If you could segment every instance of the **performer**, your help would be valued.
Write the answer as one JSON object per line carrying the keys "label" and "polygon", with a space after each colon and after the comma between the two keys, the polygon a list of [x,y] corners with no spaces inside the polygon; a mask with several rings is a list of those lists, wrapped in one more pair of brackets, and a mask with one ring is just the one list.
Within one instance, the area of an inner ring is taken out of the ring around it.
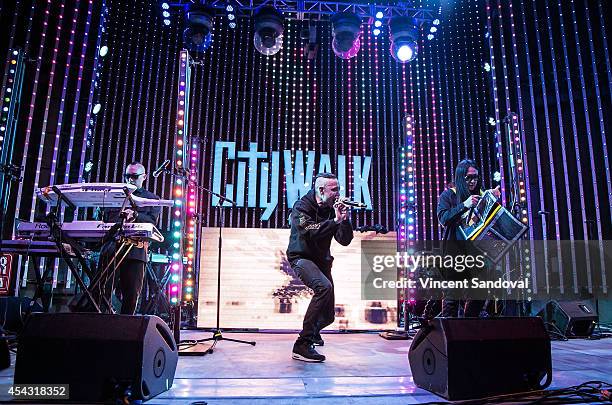
{"label": "performer", "polygon": [[353,232],[349,217],[349,209],[339,201],[339,184],[336,176],[329,173],[323,173],[316,176],[315,187],[295,203],[291,215],[291,232],[287,253],[287,257],[293,270],[307,287],[313,290],[314,294],[304,317],[303,328],[293,347],[292,359],[310,362],[322,362],[326,357],[313,349],[315,344],[320,345],[324,344],[320,334],[321,329],[333,323],[335,315],[334,289],[331,271],[333,259],[330,253],[330,248],[332,237],[343,246],[348,246],[353,238]]}
{"label": "performer", "polygon": [[[149,242],[145,240],[143,248],[134,246],[117,269],[115,276],[119,278],[119,290],[122,297],[121,314],[134,315],[138,299],[143,286],[145,264],[148,260],[148,252]],[[151,199],[160,199],[159,197],[143,188],[143,184],[147,177],[145,166],[138,162],[133,162],[126,167],[124,176],[125,182],[136,186],[137,188],[131,195]],[[126,222],[135,222],[157,224],[162,207],[155,207],[140,207],[135,210],[129,208],[123,209],[127,216]],[[102,248],[100,256],[100,264],[108,263],[117,248],[117,244],[114,240],[106,243]],[[104,209],[103,222],[119,222],[120,209]],[[115,280],[111,280],[111,294]]]}
{"label": "performer", "polygon": [[[458,245],[449,241],[464,240],[463,236],[459,228],[463,215],[476,206],[483,192],[481,188],[481,179],[477,165],[474,160],[465,159],[458,163],[455,172],[454,187],[448,188],[440,195],[437,210],[437,216],[440,223],[444,228],[443,237],[443,254],[465,254]],[[442,317],[454,317],[458,316],[459,301],[446,296],[442,302]],[[466,299],[464,309],[464,317],[478,317],[484,305],[484,301]],[[448,276],[452,279],[466,278],[468,275],[451,270]],[[501,193],[499,186],[492,191],[498,199]]]}

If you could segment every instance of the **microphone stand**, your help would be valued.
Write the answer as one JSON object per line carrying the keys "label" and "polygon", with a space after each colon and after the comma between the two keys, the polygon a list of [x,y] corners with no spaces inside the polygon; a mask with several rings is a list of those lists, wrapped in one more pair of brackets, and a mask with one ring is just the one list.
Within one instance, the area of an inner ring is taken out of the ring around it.
{"label": "microphone stand", "polygon": [[[186,345],[187,347],[183,349],[179,349],[179,355],[184,356],[202,356],[208,354],[212,354],[217,343],[223,340],[252,345],[256,345],[256,341],[246,341],[237,339],[227,338],[222,335],[222,331],[220,327],[220,302],[221,280],[221,265],[222,243],[222,229],[224,226],[224,217],[221,209],[224,202],[228,202],[233,207],[237,206],[235,202],[188,179],[187,175],[179,174],[164,168],[163,173],[169,174],[173,177],[178,177],[187,181],[188,184],[211,195],[219,198],[216,208],[220,220],[219,223],[217,277],[217,292],[216,315],[216,327],[211,338],[181,341],[177,339],[177,334],[175,331],[175,340],[177,340],[179,346]],[[200,343],[212,341],[212,345],[203,350],[199,348]],[[180,311],[179,316],[177,323],[180,323]]]}

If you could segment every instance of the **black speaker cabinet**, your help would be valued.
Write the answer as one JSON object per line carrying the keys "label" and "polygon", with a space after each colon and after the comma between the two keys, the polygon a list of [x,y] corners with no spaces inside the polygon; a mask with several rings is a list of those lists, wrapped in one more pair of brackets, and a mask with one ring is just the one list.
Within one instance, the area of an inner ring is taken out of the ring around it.
{"label": "black speaker cabinet", "polygon": [[155,316],[139,316],[81,313],[59,313],[55,314],[34,314],[29,318],[19,339],[14,378],[14,384],[68,384],[70,401],[101,402],[111,400],[129,390],[131,399],[147,400],[167,390],[172,386],[178,359],[178,350],[171,331],[161,319]]}
{"label": "black speaker cabinet", "polygon": [[409,361],[414,381],[417,386],[450,400],[461,400],[528,391],[547,387],[552,382],[552,369],[550,340],[540,317],[501,317],[480,319],[476,318],[436,318],[430,321],[429,325],[421,328],[413,339],[409,352]]}
{"label": "black speaker cabinet", "polygon": [[589,303],[580,301],[549,301],[543,309],[537,314],[544,319],[550,331],[555,331],[567,337],[587,337],[591,335],[599,319],[596,311]]}

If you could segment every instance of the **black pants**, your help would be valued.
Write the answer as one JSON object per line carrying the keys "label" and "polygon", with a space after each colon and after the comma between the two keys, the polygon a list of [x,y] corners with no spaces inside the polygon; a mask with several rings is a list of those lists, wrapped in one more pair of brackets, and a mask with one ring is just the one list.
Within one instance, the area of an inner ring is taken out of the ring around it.
{"label": "black pants", "polygon": [[138,299],[143,286],[145,263],[139,260],[125,259],[121,265],[119,271],[119,285],[122,298],[121,314],[133,315],[135,313]]}
{"label": "black pants", "polygon": [[314,295],[305,314],[303,324],[303,330],[300,332],[298,340],[308,343],[312,343],[315,336],[319,334],[322,329],[334,322],[335,314],[335,302],[333,280],[331,274],[331,269],[327,269],[321,270],[315,263],[310,260],[304,259],[298,259],[292,263],[292,268],[296,274],[305,285],[314,291]]}
{"label": "black pants", "polygon": [[465,301],[460,300],[456,299],[449,299],[445,298],[442,302],[442,310],[441,317],[458,317],[458,311],[460,303],[464,302],[464,317],[478,317],[484,307],[485,301],[481,300],[466,299]]}
{"label": "black pants", "polygon": [[[138,260],[126,258],[115,271],[114,277],[107,279],[106,283],[102,283],[104,290],[102,293],[112,302],[112,295],[115,290],[115,286],[118,286],[118,291],[121,296],[121,314],[133,315],[135,313],[139,295],[143,287],[145,267],[145,262]],[[109,258],[106,255],[101,257],[101,264],[108,263]]]}

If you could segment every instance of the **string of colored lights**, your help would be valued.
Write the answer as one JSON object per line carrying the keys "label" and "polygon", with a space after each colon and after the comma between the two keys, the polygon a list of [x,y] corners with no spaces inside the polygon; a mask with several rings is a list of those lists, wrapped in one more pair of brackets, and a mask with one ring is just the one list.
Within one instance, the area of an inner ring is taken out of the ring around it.
{"label": "string of colored lights", "polygon": [[[468,135],[472,138],[470,143],[471,148],[471,157],[473,158],[477,157],[475,145],[477,137],[474,129],[472,105],[472,89],[470,77],[471,76],[468,71],[465,75],[466,79],[466,85],[469,90],[466,92],[462,92],[462,95],[466,93],[467,95],[467,110],[469,111],[468,118],[470,131]],[[467,70],[470,69],[469,61],[470,63],[471,46],[468,46],[468,34],[461,35],[463,39],[463,48],[467,50],[466,54],[458,53],[458,58],[465,57],[464,62],[460,65]],[[466,18],[462,18],[460,21],[463,27],[461,31],[465,33],[471,32],[468,28],[467,22],[470,20],[471,13],[469,9],[469,1],[467,4],[467,12],[463,12],[464,6],[467,3],[462,3],[461,9]],[[465,88],[462,83],[464,74],[461,71],[460,76],[460,84],[462,89]],[[464,128],[464,134],[465,132],[467,138],[467,132]],[[464,103],[463,98],[461,103]]]}
{"label": "string of colored lights", "polygon": [[[425,143],[427,162],[425,166],[427,173],[428,201],[429,203],[425,212],[425,221],[429,224],[433,224],[433,213],[435,210],[435,201],[434,190],[438,190],[438,177],[434,178],[434,166],[437,165],[437,156],[434,155],[432,146],[433,142],[430,142],[432,135],[430,127],[430,117],[429,110],[433,111],[435,107],[429,100],[428,93],[429,86],[428,79],[428,70],[425,61],[425,51],[421,56],[416,59],[421,61],[422,70],[423,86],[422,86],[425,116],[423,121],[425,122]],[[429,230],[429,237],[431,241],[435,240],[436,227],[430,225]],[[421,40],[421,49],[425,50],[425,41]],[[432,155],[436,158],[435,164]],[[428,45],[431,43],[428,40]]]}
{"label": "string of colored lights", "polygon": [[[532,214],[528,155],[523,151],[526,151],[527,141],[525,135],[521,82],[514,15],[514,9],[510,1],[510,19],[511,37],[513,54],[514,73],[516,80],[517,98],[519,109],[519,116],[513,115],[512,118],[513,122],[514,140],[516,148],[517,165],[519,184],[520,208],[518,213],[522,222],[529,228],[528,233],[524,238],[528,237],[529,241],[529,248],[519,250],[519,258],[521,262],[519,278],[523,279],[525,271],[528,278],[530,274],[531,263],[535,263],[533,235],[533,228],[531,225],[530,217]],[[529,295],[526,300],[531,301],[532,297]]]}
{"label": "string of colored lights", "polygon": [[[184,262],[183,258],[187,252],[186,280],[193,278],[188,276],[193,273],[192,259],[193,253],[189,259],[189,249],[192,245],[194,235],[190,230],[189,217],[193,218],[192,212],[188,213],[185,196],[188,185],[178,175],[174,181],[173,196],[175,202],[174,209],[174,219],[172,231],[173,243],[171,266],[171,281],[169,285],[169,296],[171,304],[179,304],[181,281],[183,274]],[[188,126],[184,123],[189,122],[190,80],[190,58],[186,49],[180,52],[179,61],[179,78],[177,104],[176,133],[174,160],[174,168],[179,173],[184,172],[185,165],[184,161],[189,151],[188,147],[190,140],[187,132]],[[192,295],[185,290],[184,301],[191,301]],[[196,179],[195,174],[189,174],[191,182]]]}
{"label": "string of colored lights", "polygon": [[[563,14],[560,2],[558,2],[561,37],[562,47],[562,51],[565,62],[565,69],[569,99],[574,146],[576,162],[578,184],[579,188],[580,202],[580,210],[582,218],[583,235],[585,240],[589,239],[588,235],[586,217],[586,211],[584,197],[584,189],[582,175],[582,168],[578,134],[577,130],[575,110],[571,76],[570,70],[563,18]],[[589,259],[590,253],[587,248],[586,257],[587,275],[589,279],[589,288],[592,292],[592,287],[590,269],[590,261]],[[574,266],[573,271],[574,289],[578,288],[577,272]],[[571,207],[570,209],[570,227],[572,224]],[[587,130],[589,133],[588,116],[587,111]],[[580,62],[580,71],[583,75],[581,60]],[[566,193],[570,193],[567,186]]]}
{"label": "string of colored lights", "polygon": [[[492,174],[487,144],[486,128],[483,135],[482,127],[486,120],[480,115],[486,111],[486,103],[480,104],[480,100],[485,100],[484,93],[479,93],[479,81],[482,81],[483,75],[468,75],[470,94],[473,90],[475,101],[473,105],[475,112],[475,118],[474,114],[470,114],[475,127],[474,137],[477,133],[477,156],[482,157],[480,165],[483,172],[483,179],[491,178]],[[468,46],[467,41],[468,54],[472,57],[467,59],[472,61],[468,68],[476,71],[480,71],[483,54],[482,28],[478,21],[479,11],[481,11],[477,1],[474,1],[474,10],[468,9],[469,19],[469,29],[465,31],[468,32],[474,37],[478,39],[475,42],[473,37],[472,42],[473,46]]]}
{"label": "string of colored lights", "polygon": [[[589,47],[591,58],[591,64],[593,75],[593,79],[595,86],[596,101],[599,121],[599,131],[601,135],[601,142],[602,146],[605,172],[609,206],[609,212],[612,212],[612,183],[610,175],[610,168],[607,149],[606,132],[603,115],[601,92],[599,84],[599,75],[597,70],[596,55],[593,42],[593,33],[590,16],[590,12],[587,0],[584,1],[587,30],[589,42]],[[612,90],[612,83],[609,82],[612,78],[612,73],[607,58],[608,51],[607,48],[607,39],[605,39],[605,29],[602,30],[604,38],[604,49],[606,58],[608,78],[608,82]],[[601,228],[601,221],[597,220],[599,240],[603,239]],[[599,207],[600,201],[597,197],[596,203]],[[596,159],[590,158],[593,162]],[[592,179],[595,180],[595,175]]]}
{"label": "string of colored lights", "polygon": [[[584,2],[588,36],[589,42],[589,49],[591,57],[591,65],[595,87],[599,124],[599,130],[601,134],[601,138],[604,155],[604,165],[607,184],[608,195],[610,207],[612,213],[612,192],[610,180],[610,172],[607,151],[605,128],[602,110],[601,94],[599,86],[599,80],[596,63],[589,9],[587,1]],[[597,210],[596,215],[596,223],[598,234],[598,243],[600,252],[603,252],[603,240],[601,218],[599,210],[600,201],[598,194],[595,199],[595,205]],[[607,295],[607,288],[605,266],[605,261],[603,255],[599,255],[600,259],[602,286],[602,292]],[[589,136],[589,152],[592,165],[595,160],[591,138]],[[593,189],[596,190],[596,176],[592,168],[592,173]],[[587,106],[586,98],[583,97],[583,101]],[[574,19],[574,27],[577,23],[575,17]]]}
{"label": "string of colored lights", "polygon": [[[7,54],[7,60],[10,61],[14,51],[19,49],[14,49],[15,32],[17,24],[17,19],[19,15],[19,8],[16,7],[14,11],[11,26],[8,37]],[[9,71],[11,67],[11,62],[5,64],[4,73],[2,76],[2,82],[1,89],[6,89],[9,76]],[[5,101],[3,96],[0,100],[0,112],[4,107]],[[1,147],[2,140],[0,140],[0,151]],[[11,84],[7,87],[13,87]]]}
{"label": "string of colored lights", "polygon": [[[3,86],[2,103],[2,108],[0,111],[0,163],[10,162],[12,158],[16,127],[16,118],[18,111],[18,101],[21,95],[24,68],[23,61],[24,55],[22,50],[14,49],[10,49],[6,67],[5,86]],[[5,176],[3,176],[0,185],[0,191],[5,187]],[[4,205],[6,204],[3,200],[0,204]],[[7,146],[4,148],[5,142]]]}
{"label": "string of colored lights", "polygon": [[[421,194],[420,199],[421,203],[420,216],[421,220],[419,222],[421,226],[421,238],[426,240],[428,235],[427,228],[427,209],[426,205],[427,199],[427,190],[429,190],[425,183],[426,178],[425,171],[427,167],[424,158],[426,154],[425,147],[425,132],[422,126],[423,116],[422,109],[428,106],[423,107],[421,100],[421,90],[420,65],[419,63],[415,63],[416,87],[417,110],[419,119],[415,120],[415,125],[418,125],[415,143],[418,143],[418,155],[420,158],[420,163],[419,170],[416,175],[421,182],[421,186],[420,188]],[[422,56],[417,56],[417,61],[423,57]]]}
{"label": "string of colored lights", "polygon": [[[546,126],[546,131],[548,146],[549,144],[548,156],[550,167],[550,176],[553,185],[551,189],[553,197],[553,205],[555,225],[556,232],[555,237],[557,241],[557,252],[561,251],[559,241],[560,236],[557,191],[554,185],[555,174],[552,155],[553,155],[551,143],[551,132],[548,108],[548,103],[544,103],[544,115]],[[540,79],[542,89],[543,99],[547,99],[547,93],[545,77],[545,72],[543,64],[542,48],[539,31],[535,29],[536,37],[536,41],[538,48],[538,55]],[[533,9],[533,13],[535,26],[539,27],[536,5],[532,3]],[[562,262],[562,258],[560,254],[557,254],[557,263],[559,271],[561,273]],[[564,291],[563,281],[561,277],[560,282],[560,291]],[[546,272],[548,272],[548,267],[546,267]]]}
{"label": "string of colored lights", "polygon": [[[34,85],[30,99],[28,115],[28,124],[27,122],[25,141],[23,152],[24,159],[28,156],[32,131],[32,127],[34,119],[35,102],[37,95],[43,51],[47,33],[49,17],[50,4],[50,0],[48,0],[46,6],[42,27],[41,40],[38,53],[36,59],[38,62],[34,76]],[[21,209],[23,190],[25,182],[19,182],[15,212],[19,216]],[[24,260],[25,264],[21,280],[22,280],[22,286],[26,286],[28,272],[29,260]],[[18,266],[20,270],[22,268],[21,263],[22,259],[20,255]],[[13,231],[13,237],[15,236]],[[19,279],[19,276],[15,279]]]}
{"label": "string of colored lights", "polygon": [[[601,219],[599,205],[599,197],[597,188],[595,161],[593,150],[592,135],[589,108],[587,100],[586,89],[582,56],[580,48],[580,42],[578,34],[578,27],[575,13],[574,1],[570,0],[574,33],[578,63],[580,75],[581,90],[583,101],[584,113],[586,129],[586,136],[589,152],[589,160],[591,171],[591,175],[595,204],[596,223],[600,231],[601,227]],[[584,189],[580,188],[580,195],[581,207],[583,222],[583,234],[584,240],[591,239],[588,229],[590,218],[587,218],[584,195]],[[580,162],[579,141],[575,120],[575,116],[572,112],[572,121],[574,132],[574,137],[578,170],[579,185],[582,186],[582,166]],[[590,269],[590,254],[589,249],[586,249],[587,273],[587,279],[589,292],[593,293],[592,277]],[[567,50],[565,44],[565,33],[562,26],[562,35],[564,55],[567,55]],[[569,64],[566,58],[566,62],[569,87],[571,88],[571,83],[569,80]],[[570,106],[573,106],[573,96],[570,92]],[[559,8],[561,12],[561,5],[559,2]],[[598,239],[601,239],[601,232]]]}
{"label": "string of colored lights", "polygon": [[[519,120],[520,136],[514,141],[521,141],[521,151],[526,151],[527,145],[525,137],[523,103],[522,98],[521,77],[520,73],[516,34],[515,30],[514,11],[512,3],[509,3],[510,9],[511,33],[511,37],[513,54],[514,74],[516,78],[517,100],[519,108]],[[529,163],[527,154],[518,155],[521,160],[519,163],[523,169],[521,169],[524,176],[524,184],[518,184],[524,186],[525,192],[521,199],[521,203],[526,203],[526,209],[522,209],[520,213],[522,222],[529,226],[529,239],[533,241],[533,227],[530,226],[530,216],[532,215],[531,200],[529,168]],[[532,263],[534,258],[533,255],[530,255]],[[533,250],[533,244],[529,247]],[[517,117],[513,116],[513,120]]]}
{"label": "string of colored lights", "polygon": [[[91,27],[93,7],[93,0],[89,0],[82,45],[80,55],[76,94],[76,99],[80,99],[81,89],[83,82],[83,74],[88,46],[89,34]],[[88,107],[92,105],[94,91],[95,87],[94,85],[98,80],[97,72],[98,68],[98,60],[102,30],[105,25],[104,17],[106,8],[103,2],[100,14],[100,20],[94,57],[92,79],[90,84],[88,100]],[[86,152],[90,149],[92,129],[89,125],[89,120],[90,108],[86,109],[86,129],[82,132],[81,153],[79,161],[79,167],[78,182],[82,182],[86,158]],[[71,123],[70,140],[68,153],[66,161],[70,165],[74,148],[75,132],[79,107],[77,104],[74,108]],[[65,172],[64,183],[69,183],[70,170],[69,165]],[[66,284],[70,285],[70,279],[68,278]],[[67,277],[71,277],[70,271]]]}
{"label": "string of colored lights", "polygon": [[487,31],[489,35],[488,39],[490,56],[491,73],[493,97],[495,128],[494,139],[495,137],[496,153],[497,161],[501,178],[500,183],[500,187],[502,195],[502,204],[506,206],[505,187],[505,177],[503,159],[503,145],[500,127],[499,104],[497,84],[497,76],[495,62],[494,45],[494,41],[492,33],[492,16],[491,5],[488,0],[486,5],[487,15]]}
{"label": "string of colored lights", "polygon": [[[524,42],[524,48],[528,77],[531,112],[533,130],[532,131],[534,139],[536,165],[539,199],[539,212],[545,211],[544,200],[544,189],[542,177],[539,134],[535,107],[534,90],[531,65],[531,60],[529,50],[529,42],[526,21],[525,8],[522,0],[520,0],[520,7],[522,19]],[[537,293],[539,286],[535,270],[531,272],[531,284],[533,293]],[[542,231],[541,240],[547,240],[546,217],[542,217]],[[544,242],[544,268],[548,269],[548,246]],[[550,287],[547,269],[545,272],[545,284],[548,292]],[[533,245],[531,248],[531,262],[535,269],[536,263],[533,252]],[[530,239],[534,240],[534,227],[530,226]],[[528,203],[532,200],[528,191]],[[529,213],[533,217],[533,212],[530,208]],[[523,126],[523,138],[526,131]],[[527,150],[526,145],[524,145],[524,150]],[[529,181],[526,186],[530,187]]]}
{"label": "string of colored lights", "polygon": [[[561,106],[557,68],[552,31],[552,26],[548,0],[545,0],[545,10],[551,56],[550,60],[553,68],[553,79],[557,108],[558,124],[562,158],[563,172],[565,183],[565,190],[568,213],[569,236],[572,248],[570,252],[571,256],[574,287],[574,291],[577,292],[576,265],[576,260],[574,252],[574,228],[572,214],[571,216],[572,209],[569,184],[567,159],[565,134]],[[551,157],[551,165],[555,164]],[[560,234],[556,239],[560,239]],[[552,180],[556,179],[553,175]],[[562,278],[562,272],[559,277]]]}

